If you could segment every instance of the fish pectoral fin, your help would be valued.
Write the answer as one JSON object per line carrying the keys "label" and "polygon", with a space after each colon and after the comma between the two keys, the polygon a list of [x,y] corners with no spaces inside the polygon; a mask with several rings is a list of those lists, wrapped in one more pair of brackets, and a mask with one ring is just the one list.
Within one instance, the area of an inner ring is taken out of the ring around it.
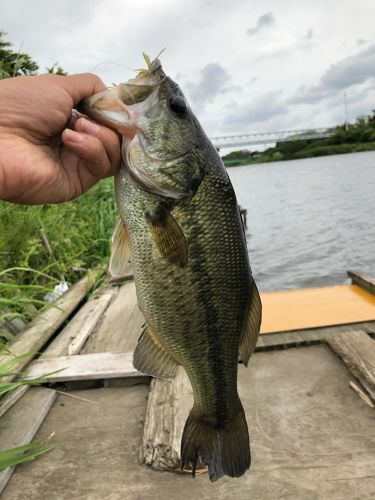
{"label": "fish pectoral fin", "polygon": [[156,377],[174,378],[176,374],[176,370],[179,365],[171,355],[165,350],[157,336],[150,328],[146,326],[141,335],[133,355],[133,367],[143,373]]}
{"label": "fish pectoral fin", "polygon": [[109,270],[110,274],[114,277],[123,275],[125,271],[126,266],[130,260],[130,249],[128,232],[123,222],[120,218],[112,235],[112,251],[109,264]]}
{"label": "fish pectoral fin", "polygon": [[260,328],[262,316],[262,306],[260,296],[258,290],[254,281],[253,282],[248,315],[245,324],[244,329],[240,343],[239,350],[240,357],[243,363],[247,366],[250,358],[255,348]]}
{"label": "fish pectoral fin", "polygon": [[188,260],[188,248],[185,236],[181,228],[168,209],[162,205],[158,205],[154,212],[147,212],[145,216],[151,227],[152,236],[155,243],[161,254],[166,260],[172,264],[182,268],[187,266]]}

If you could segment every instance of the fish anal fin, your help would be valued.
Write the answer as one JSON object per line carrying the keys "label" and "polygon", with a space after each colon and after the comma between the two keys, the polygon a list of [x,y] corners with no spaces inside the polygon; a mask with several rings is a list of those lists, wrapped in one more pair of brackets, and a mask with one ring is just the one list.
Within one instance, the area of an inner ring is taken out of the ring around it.
{"label": "fish anal fin", "polygon": [[125,225],[121,219],[119,219],[112,236],[112,251],[110,260],[109,265],[109,271],[112,276],[120,276],[124,274],[126,266],[129,262],[130,258],[130,251],[129,236]]}
{"label": "fish anal fin", "polygon": [[182,268],[186,267],[188,262],[188,250],[186,238],[181,228],[169,210],[162,205],[158,205],[154,212],[148,212],[145,214],[146,218],[150,224],[153,239],[162,256],[169,262],[172,264]]}
{"label": "fish anal fin", "polygon": [[260,329],[262,316],[262,306],[260,296],[258,290],[254,281],[253,280],[252,285],[249,308],[247,317],[245,321],[244,329],[240,343],[239,350],[240,357],[243,363],[247,366],[250,358],[255,348],[255,347]]}
{"label": "fish anal fin", "polygon": [[148,327],[146,327],[141,334],[133,355],[133,367],[143,373],[156,377],[174,378],[175,377],[178,364],[172,356],[165,350],[156,334]]}

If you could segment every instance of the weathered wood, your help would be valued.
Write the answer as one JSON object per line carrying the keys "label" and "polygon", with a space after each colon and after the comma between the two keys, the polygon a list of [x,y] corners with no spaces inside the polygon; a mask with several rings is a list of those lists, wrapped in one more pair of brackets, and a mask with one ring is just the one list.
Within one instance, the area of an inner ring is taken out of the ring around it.
{"label": "weathered wood", "polygon": [[375,341],[370,338],[367,334],[362,331],[353,331],[351,332],[344,332],[339,335],[331,336],[326,336],[326,342],[343,361],[354,376],[358,379],[374,401],[375,399]]}
{"label": "weathered wood", "polygon": [[111,276],[109,279],[109,283],[114,284],[120,284],[124,281],[133,279],[134,278],[134,274],[133,269],[131,263],[128,263],[125,268],[124,273],[120,276]]}
{"label": "weathered wood", "polygon": [[305,345],[322,342],[325,338],[326,333],[324,333],[324,329],[318,329],[314,330],[299,330],[298,332],[303,341]]}
{"label": "weathered wood", "polygon": [[[2,328],[11,334],[15,334],[22,330],[26,325],[26,324],[22,319],[17,317],[13,317],[12,319],[6,320],[2,318],[0,318],[0,329]],[[0,310],[1,315],[2,314],[6,314],[8,312],[5,310]]]}
{"label": "weathered wood", "polygon": [[272,349],[276,349],[293,347],[301,345],[306,343],[305,339],[304,339],[297,330],[292,332],[284,332],[272,334],[263,335],[259,335],[255,351],[262,351]]}
{"label": "weathered wood", "polygon": [[[99,295],[92,296],[79,310],[59,334],[48,346],[43,353],[41,357],[53,357],[69,355],[69,347],[75,340],[77,336],[81,336],[81,332],[90,336],[97,325],[109,304],[117,292],[116,288],[108,288]],[[74,355],[79,352],[78,347]]]}
{"label": "weathered wood", "polygon": [[353,284],[358,286],[373,295],[375,295],[375,278],[371,278],[358,273],[353,272],[348,270],[347,274],[350,279],[351,279]]}
{"label": "weathered wood", "polygon": [[[19,361],[13,368],[15,372],[21,370],[31,361],[33,354],[38,352],[48,340],[71,314],[94,284],[94,277],[90,277],[86,276],[77,283],[49,308],[32,321],[28,327],[18,334],[16,339],[8,344],[9,350],[15,355],[21,355],[27,353],[31,353],[30,358]],[[0,365],[8,360],[9,356],[4,355],[0,357]],[[6,379],[8,380],[14,379],[15,375]]]}
{"label": "weathered wood", "polygon": [[[4,451],[8,449],[25,445],[30,443],[49,411],[56,397],[56,391],[50,389],[33,387],[1,420],[0,433],[0,450]],[[0,493],[1,493],[15,468],[11,467],[4,470],[0,471]]]}
{"label": "weathered wood", "polygon": [[[83,354],[79,355],[40,359],[33,362],[27,376],[30,379],[44,376],[48,382],[61,382],[77,380],[100,380],[109,378],[138,377],[144,376],[147,381],[149,377],[142,374],[134,368],[132,363],[133,353],[111,353],[105,352],[103,353]],[[51,375],[46,376],[49,372]]]}
{"label": "weathered wood", "polygon": [[104,293],[97,298],[92,300],[80,310],[80,317],[79,319],[80,325],[77,329],[78,320],[73,322],[73,321],[69,324],[71,335],[75,335],[68,347],[68,355],[78,354],[93,331],[113,297],[116,290],[111,289]]}
{"label": "weathered wood", "polygon": [[30,386],[26,385],[24,385],[19,387],[13,391],[6,397],[5,397],[0,406],[0,418],[30,389]]}
{"label": "weathered wood", "polygon": [[138,307],[134,281],[124,283],[119,289],[118,292],[103,315],[103,319],[90,337],[82,350],[82,353],[105,352],[129,352],[134,351],[141,333],[143,324],[145,320]]}
{"label": "weathered wood", "polygon": [[[183,428],[193,403],[192,391],[190,383],[185,372],[181,369],[174,381],[163,379],[152,379],[146,415],[143,441],[140,453],[140,461],[150,465],[156,470],[173,470],[180,466],[180,447]],[[375,343],[363,332],[352,331],[352,326],[346,327],[324,328],[321,329],[263,335],[259,337],[256,349],[261,350],[299,345],[321,341],[327,338],[333,342],[339,340],[344,336],[367,337],[371,348],[375,349]],[[373,370],[375,370],[375,352],[374,354]],[[361,378],[357,377],[367,389]]]}
{"label": "weathered wood", "polygon": [[[95,327],[93,317],[98,321],[100,316],[103,312],[116,291],[115,287],[107,290],[101,295],[91,298],[78,312],[69,323],[51,343],[40,356],[39,361],[48,357],[55,357],[69,354],[69,346],[76,335],[80,335],[82,331],[89,336]],[[29,390],[30,386],[25,385],[18,388],[7,396],[0,404],[0,417],[3,415]],[[75,354],[79,353],[77,346]]]}
{"label": "weathered wood", "polygon": [[193,396],[190,382],[183,368],[179,367],[176,377],[173,381],[165,379],[153,379],[151,385],[146,414],[143,440],[140,455],[140,461],[149,465],[155,470],[173,470],[180,466],[180,453],[181,441],[183,430],[186,420],[193,405]]}
{"label": "weathered wood", "polygon": [[353,390],[366,404],[372,408],[375,408],[375,406],[371,399],[367,395],[359,386],[352,381],[351,382],[350,380],[349,385]]}

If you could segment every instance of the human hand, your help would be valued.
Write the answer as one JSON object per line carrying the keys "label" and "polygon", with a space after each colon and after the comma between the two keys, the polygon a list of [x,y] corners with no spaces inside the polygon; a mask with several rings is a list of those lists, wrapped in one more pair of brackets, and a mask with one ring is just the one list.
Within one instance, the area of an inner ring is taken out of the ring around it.
{"label": "human hand", "polygon": [[43,75],[11,78],[0,81],[0,199],[21,204],[40,204],[64,202],[76,198],[93,186],[98,180],[115,174],[120,164],[120,143],[118,134],[110,129],[83,118],[73,109],[82,99],[106,88],[103,82],[94,74],[84,74],[67,76]]}

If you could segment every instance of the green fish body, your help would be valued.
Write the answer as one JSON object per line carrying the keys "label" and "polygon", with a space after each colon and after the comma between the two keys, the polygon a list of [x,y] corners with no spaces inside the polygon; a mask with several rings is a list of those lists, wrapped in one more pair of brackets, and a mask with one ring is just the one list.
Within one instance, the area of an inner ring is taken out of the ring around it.
{"label": "green fish body", "polygon": [[[116,275],[131,256],[139,306],[145,317],[147,325],[134,352],[134,367],[153,376],[173,377],[179,364],[183,366],[191,382],[194,395],[194,404],[185,426],[181,446],[181,467],[192,465],[194,474],[198,459],[208,464],[210,479],[214,481],[224,475],[239,477],[250,467],[249,435],[243,408],[237,392],[237,374],[239,353],[246,366],[255,346],[261,322],[261,303],[250,269],[245,236],[234,190],[220,158],[188,106],[180,88],[163,73],[160,64],[156,59],[149,70],[127,84],[126,91],[133,95],[142,94],[130,103],[128,96],[119,104],[113,104],[113,90],[99,97],[99,112],[95,105],[95,95],[84,103],[83,110],[95,118],[113,126],[113,118],[122,125],[124,163],[115,180],[116,198],[121,220],[115,232],[110,268]],[[109,113],[104,110],[108,99],[111,103]],[[148,86],[148,90],[140,91],[136,85]],[[119,114],[127,112],[122,124]]]}

